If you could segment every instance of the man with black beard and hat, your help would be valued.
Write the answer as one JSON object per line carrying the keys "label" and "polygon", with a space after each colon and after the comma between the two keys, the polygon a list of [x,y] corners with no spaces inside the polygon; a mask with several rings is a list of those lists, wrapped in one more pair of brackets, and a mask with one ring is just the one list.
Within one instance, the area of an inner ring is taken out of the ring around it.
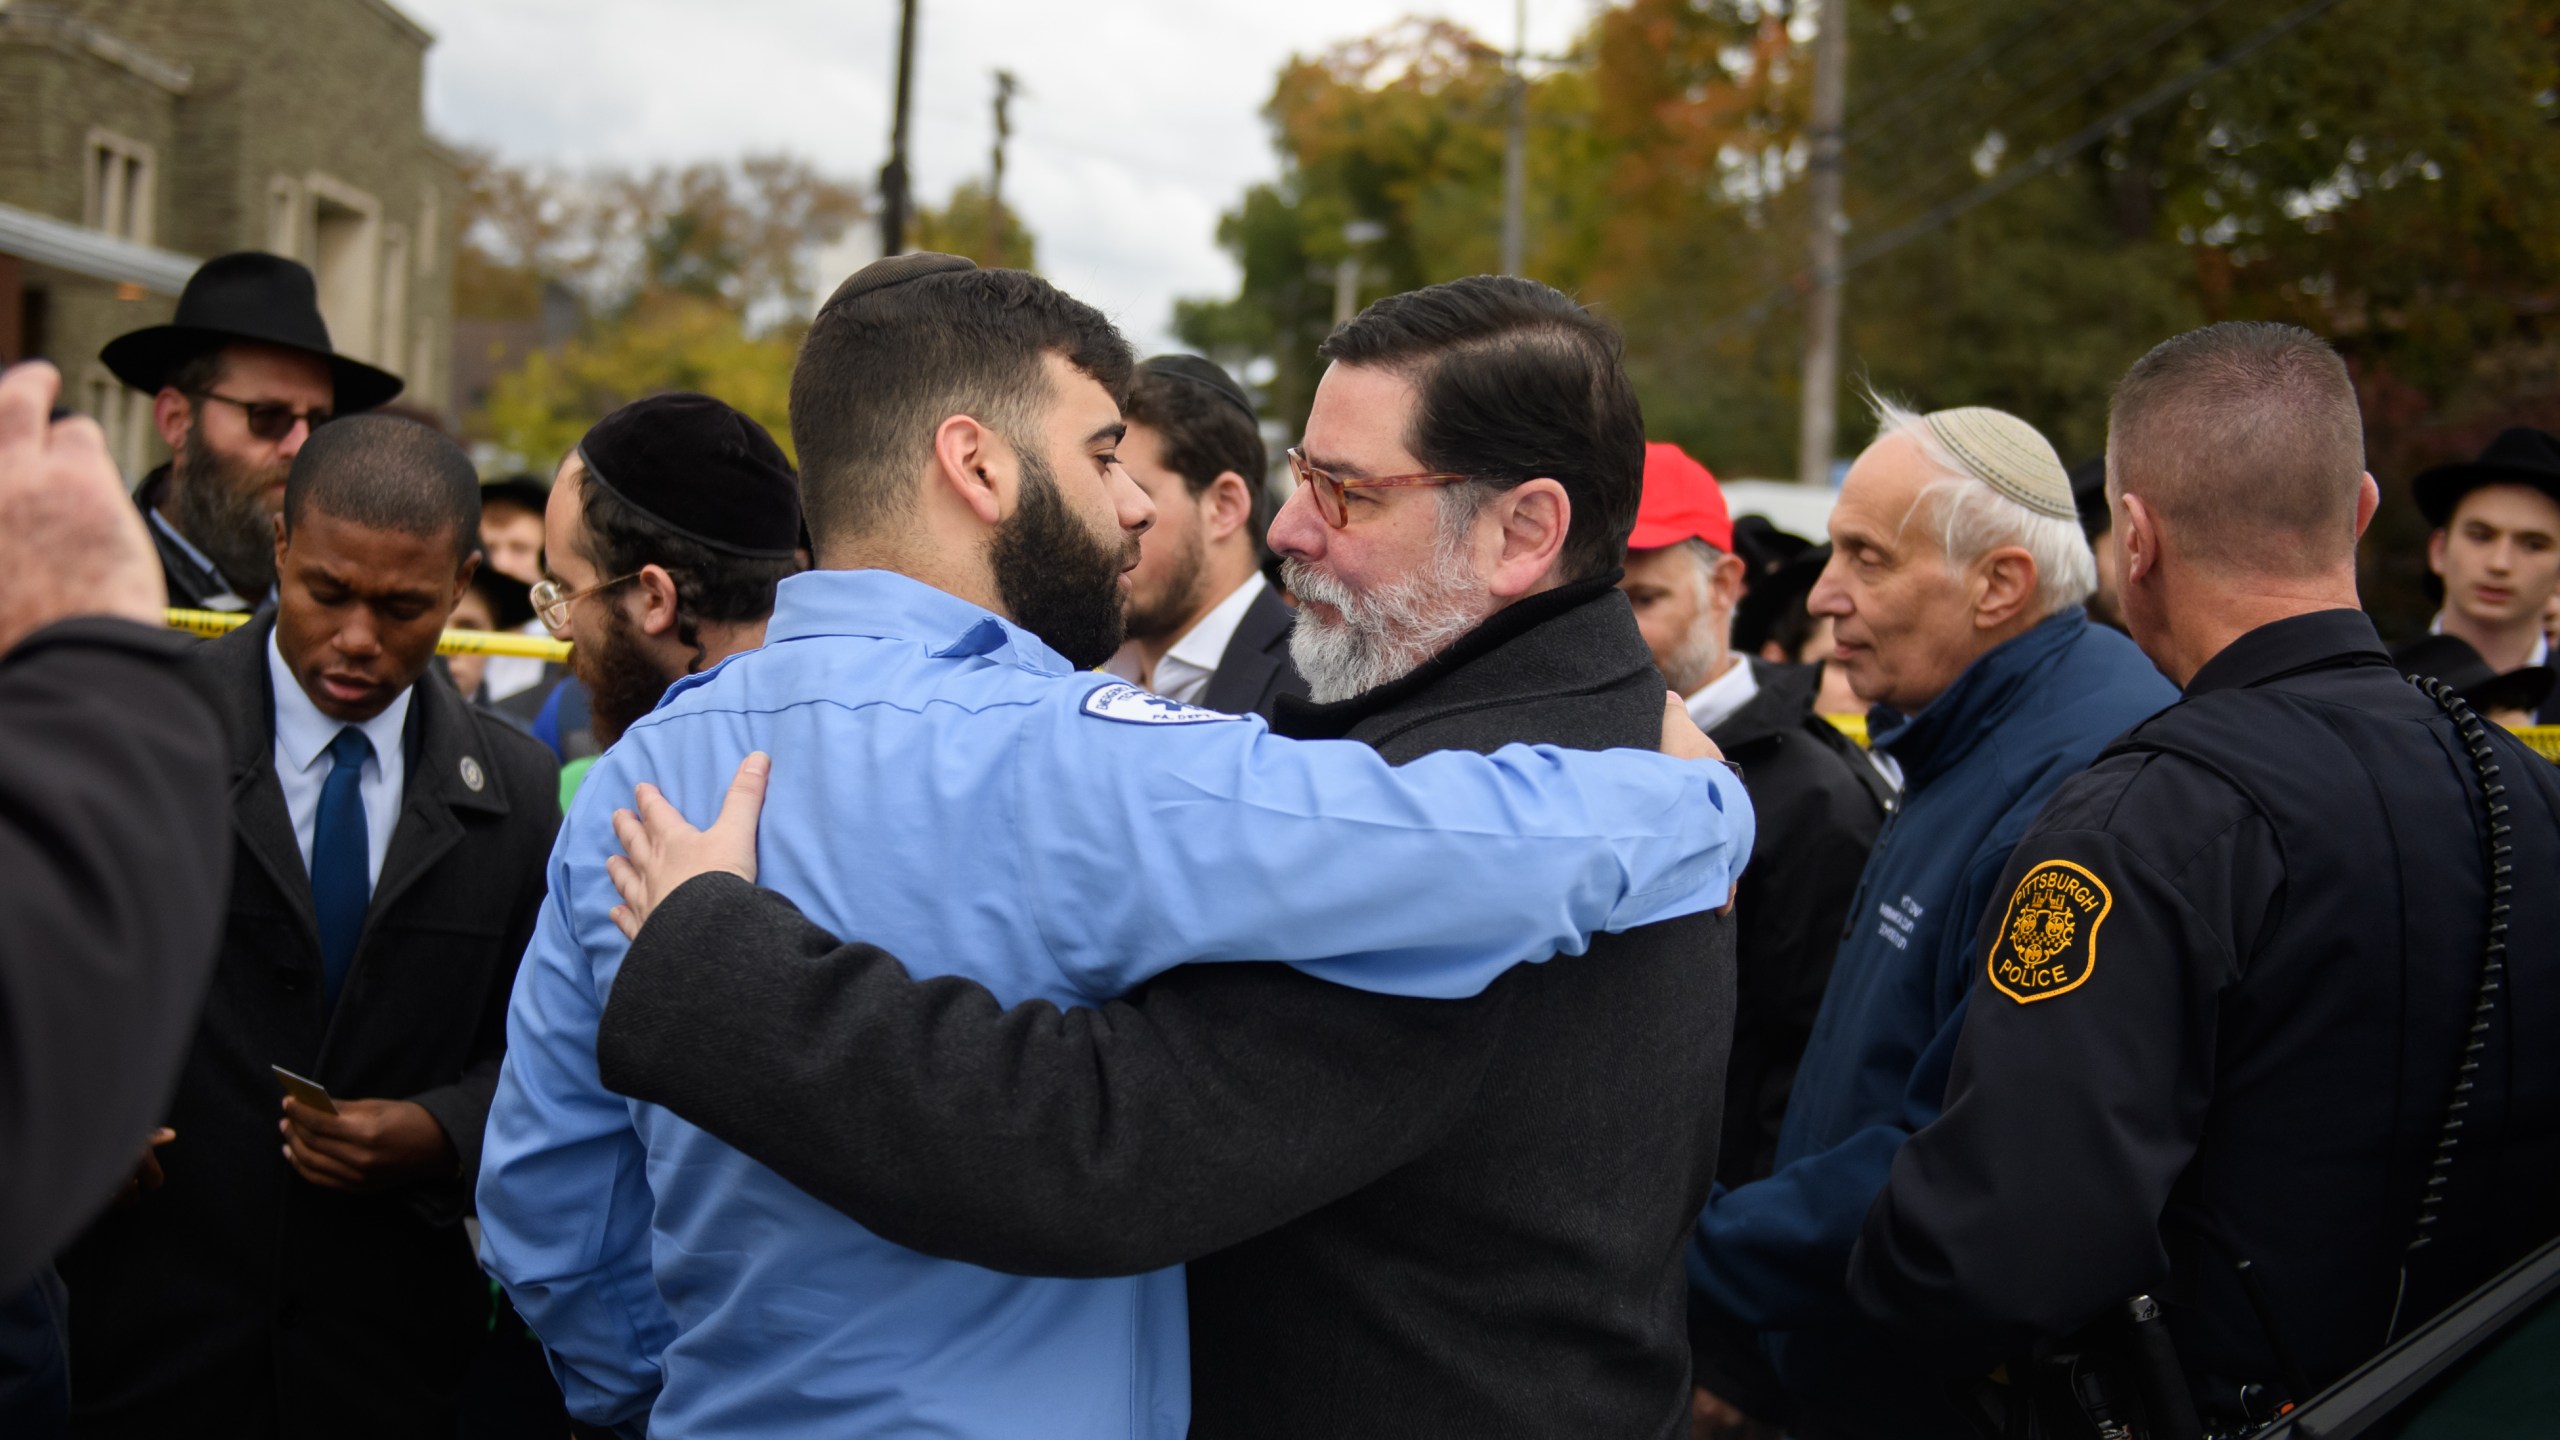
{"label": "man with black beard and hat", "polygon": [[[560,466],[546,502],[543,579],[531,592],[538,615],[557,636],[574,642],[568,666],[583,688],[597,747],[609,747],[630,724],[653,709],[672,683],[762,643],[780,579],[795,572],[801,513],[798,480],[777,444],[756,420],[709,396],[678,391],[624,405],[593,427]],[[591,757],[570,761],[582,771]]]}
{"label": "man with black beard and hat", "polygon": [[171,323],[126,333],[102,348],[100,361],[124,383],[153,396],[153,421],[174,458],[145,477],[135,496],[149,522],[172,606],[241,612],[256,607],[274,588],[273,531],[291,464],[315,426],[389,401],[404,388],[401,378],[335,353],[317,303],[313,273],[294,261],[258,252],[240,252],[208,260],[186,284]]}

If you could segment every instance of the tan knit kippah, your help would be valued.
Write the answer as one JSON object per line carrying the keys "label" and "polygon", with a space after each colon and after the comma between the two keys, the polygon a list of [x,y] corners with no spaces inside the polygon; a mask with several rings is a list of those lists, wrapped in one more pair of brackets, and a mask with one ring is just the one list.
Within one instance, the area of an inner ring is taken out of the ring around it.
{"label": "tan knit kippah", "polygon": [[2078,514],[2068,475],[2051,443],[2030,424],[2006,412],[1986,407],[1963,407],[1933,412],[1922,418],[1929,431],[1969,472],[2009,498],[2042,515],[2076,522]]}

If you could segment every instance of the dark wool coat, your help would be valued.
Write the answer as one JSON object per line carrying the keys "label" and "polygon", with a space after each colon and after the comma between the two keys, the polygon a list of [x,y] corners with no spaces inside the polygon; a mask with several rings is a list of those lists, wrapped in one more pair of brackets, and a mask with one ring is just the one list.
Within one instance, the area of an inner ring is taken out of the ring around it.
{"label": "dark wool coat", "polygon": [[[275,772],[266,615],[195,653],[229,703],[233,887],[211,991],[165,1122],[179,1133],[161,1152],[167,1185],[99,1221],[61,1260],[70,1293],[75,1434],[86,1436],[242,1435],[451,1437],[460,1378],[486,1333],[490,1298],[460,1228],[503,1050],[505,1005],[543,890],[543,867],[557,824],[556,767],[539,743],[468,706],[433,667],[416,685],[406,735],[406,793],[352,966],[335,1012],[325,1011],[309,878]],[[340,1097],[412,1099],[437,1117],[461,1158],[458,1174],[403,1191],[362,1197],[305,1183],[279,1153],[280,1092],[271,1064],[315,1078]]]}
{"label": "dark wool coat", "polygon": [[[676,1111],[898,1244],[1019,1273],[1134,1274],[1189,1260],[1194,1437],[1400,1436],[1400,1440],[1687,1436],[1689,1393],[1681,1250],[1712,1179],[1733,993],[1733,921],[1708,912],[1595,939],[1587,954],[1516,967],[1471,1000],[1414,1000],[1333,986],[1281,965],[1219,964],[1177,968],[1107,1007],[998,1006],[982,987],[954,977],[915,984],[885,951],[828,937],[776,896],[718,876],[684,885],[654,914],[620,969],[599,1035],[605,1083]],[[1511,742],[1654,749],[1665,692],[1623,596],[1595,580],[1515,603],[1408,678],[1337,706],[1282,705],[1282,733],[1359,738],[1399,763],[1444,748],[1491,751]]]}
{"label": "dark wool coat", "polygon": [[0,1437],[59,1432],[68,1401],[60,1286],[45,1263],[54,1249],[88,1222],[134,1167],[135,1142],[162,1114],[210,972],[230,861],[224,803],[226,746],[217,714],[187,665],[188,638],[123,620],[82,618],[43,628],[0,657],[0,835],[0,934],[0,1232]]}

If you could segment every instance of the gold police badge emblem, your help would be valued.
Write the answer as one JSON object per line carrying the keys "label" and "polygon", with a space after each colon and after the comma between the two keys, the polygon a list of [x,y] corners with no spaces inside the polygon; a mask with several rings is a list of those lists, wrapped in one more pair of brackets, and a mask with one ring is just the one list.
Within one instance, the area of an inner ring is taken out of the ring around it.
{"label": "gold police badge emblem", "polygon": [[2084,984],[2094,971],[2098,930],[2113,904],[2110,890],[2094,873],[2070,861],[2052,860],[2033,866],[2019,882],[1987,961],[1988,976],[1997,989],[2022,1004],[2053,998]]}

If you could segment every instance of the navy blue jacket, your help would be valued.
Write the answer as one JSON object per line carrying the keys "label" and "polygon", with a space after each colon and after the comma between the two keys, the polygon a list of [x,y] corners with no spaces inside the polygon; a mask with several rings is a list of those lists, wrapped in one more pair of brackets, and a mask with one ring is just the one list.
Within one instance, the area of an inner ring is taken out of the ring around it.
{"label": "navy blue jacket", "polygon": [[[1714,1196],[1701,1219],[1690,1262],[1693,1307],[1707,1327],[1754,1333],[1784,1395],[1784,1418],[1801,1435],[1967,1435],[1936,1381],[1910,1368],[1852,1307],[1845,1284],[1851,1251],[1902,1143],[1938,1115],[1974,972],[1976,927],[2015,845],[2056,787],[2085,768],[2117,736],[2173,701],[2178,693],[2127,638],[2071,608],[1985,654],[1917,716],[1875,715],[1874,746],[1902,767],[1905,801],[1880,834],[1862,877],[1816,1026],[1798,1072],[1771,1177]],[[1703,1356],[1701,1383],[1717,1383]]]}

